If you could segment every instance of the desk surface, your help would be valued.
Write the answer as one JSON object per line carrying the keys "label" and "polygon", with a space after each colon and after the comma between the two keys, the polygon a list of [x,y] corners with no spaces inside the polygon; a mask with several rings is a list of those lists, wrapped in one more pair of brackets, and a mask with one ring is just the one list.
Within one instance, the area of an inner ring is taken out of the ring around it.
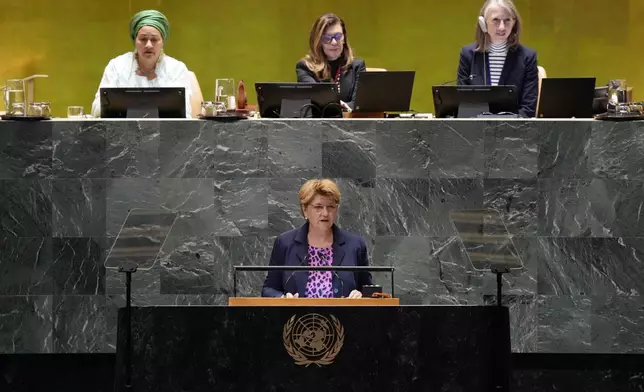
{"label": "desk surface", "polygon": [[231,297],[229,300],[229,306],[400,306],[399,298],[362,298],[358,299],[338,298],[282,298],[260,297]]}

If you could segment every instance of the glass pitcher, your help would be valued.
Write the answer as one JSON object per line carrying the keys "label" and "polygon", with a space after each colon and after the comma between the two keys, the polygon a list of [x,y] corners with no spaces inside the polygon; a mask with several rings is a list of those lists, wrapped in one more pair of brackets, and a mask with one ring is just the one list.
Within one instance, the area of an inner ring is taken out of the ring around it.
{"label": "glass pitcher", "polygon": [[4,90],[4,101],[7,115],[25,115],[25,97],[24,84],[22,79],[12,79],[7,81]]}
{"label": "glass pitcher", "polygon": [[223,104],[227,110],[232,110],[236,109],[236,100],[235,98],[236,94],[234,86],[234,79],[216,79],[215,84],[216,85],[215,92],[215,102],[218,103]]}
{"label": "glass pitcher", "polygon": [[608,92],[609,104],[616,105],[622,103],[626,103],[628,99],[627,98],[627,88],[626,81],[622,79],[617,79],[609,81]]}

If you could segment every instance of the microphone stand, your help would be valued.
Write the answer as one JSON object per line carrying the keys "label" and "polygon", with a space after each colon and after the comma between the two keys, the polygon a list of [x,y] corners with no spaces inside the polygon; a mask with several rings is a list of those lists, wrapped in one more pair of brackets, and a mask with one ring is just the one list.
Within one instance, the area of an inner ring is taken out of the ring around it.
{"label": "microphone stand", "polygon": [[133,350],[132,343],[132,326],[131,303],[131,283],[132,273],[136,272],[138,267],[136,263],[130,261],[126,261],[119,267],[118,271],[126,274],[126,306],[125,310],[126,324],[126,342],[125,363],[125,390],[132,390],[132,354]]}
{"label": "microphone stand", "polygon": [[510,269],[506,266],[493,266],[490,270],[496,274],[497,293],[496,298],[497,296],[497,306],[500,307],[502,306],[502,278],[504,273],[509,273]]}

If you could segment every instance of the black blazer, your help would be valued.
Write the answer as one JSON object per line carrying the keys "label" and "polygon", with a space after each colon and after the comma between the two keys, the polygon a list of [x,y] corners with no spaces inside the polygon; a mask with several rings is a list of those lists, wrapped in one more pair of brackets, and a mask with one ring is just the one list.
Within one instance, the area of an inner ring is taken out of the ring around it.
{"label": "black blazer", "polygon": [[[308,222],[299,228],[280,234],[275,240],[269,265],[282,265],[291,266],[308,265],[306,257],[308,253]],[[333,229],[333,266],[365,266],[369,265],[366,243],[362,237],[340,229],[334,224]],[[262,297],[280,297],[287,292],[294,294],[298,292],[301,299],[305,296],[308,276],[308,271],[269,271],[265,280],[262,290]],[[334,297],[348,297],[352,290],[362,291],[363,286],[372,284],[372,275],[368,272],[339,271],[334,274],[332,285]]]}
{"label": "black blazer", "polygon": [[[526,117],[534,117],[536,113],[538,90],[537,52],[522,45],[518,45],[508,51],[498,85],[514,85],[517,89],[519,100],[519,114]],[[484,57],[482,52],[475,52],[476,44],[471,44],[461,49],[457,79],[459,85],[484,85]],[[485,68],[487,72],[485,80],[490,85],[489,62],[489,57],[486,52],[485,61]]]}
{"label": "black blazer", "polygon": [[[364,61],[355,57],[354,60],[346,72],[342,73],[340,77],[340,99],[348,105],[352,109],[354,109],[356,94],[357,82],[360,72],[366,72],[366,66]],[[317,77],[305,64],[304,60],[300,60],[296,66],[297,82],[312,83],[322,82]],[[330,80],[326,80],[327,83]]]}

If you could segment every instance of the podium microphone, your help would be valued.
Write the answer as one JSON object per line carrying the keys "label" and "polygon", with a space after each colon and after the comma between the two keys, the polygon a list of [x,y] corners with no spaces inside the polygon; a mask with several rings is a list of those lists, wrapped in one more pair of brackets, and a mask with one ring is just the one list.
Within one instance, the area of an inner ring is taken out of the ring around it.
{"label": "podium microphone", "polygon": [[[338,271],[332,271],[335,277],[339,280],[340,284],[340,292],[338,297],[341,298],[343,298],[343,294],[344,292],[343,287],[344,289],[344,283],[337,272]],[[335,295],[334,296],[335,298]]]}
{"label": "podium microphone", "polygon": [[[292,278],[297,271],[295,270],[291,272],[291,273],[284,283],[284,290],[286,290],[286,287],[291,278]],[[308,258],[308,252],[299,264],[299,266],[303,266],[306,260],[307,262]],[[286,292],[283,294],[286,295]]]}

